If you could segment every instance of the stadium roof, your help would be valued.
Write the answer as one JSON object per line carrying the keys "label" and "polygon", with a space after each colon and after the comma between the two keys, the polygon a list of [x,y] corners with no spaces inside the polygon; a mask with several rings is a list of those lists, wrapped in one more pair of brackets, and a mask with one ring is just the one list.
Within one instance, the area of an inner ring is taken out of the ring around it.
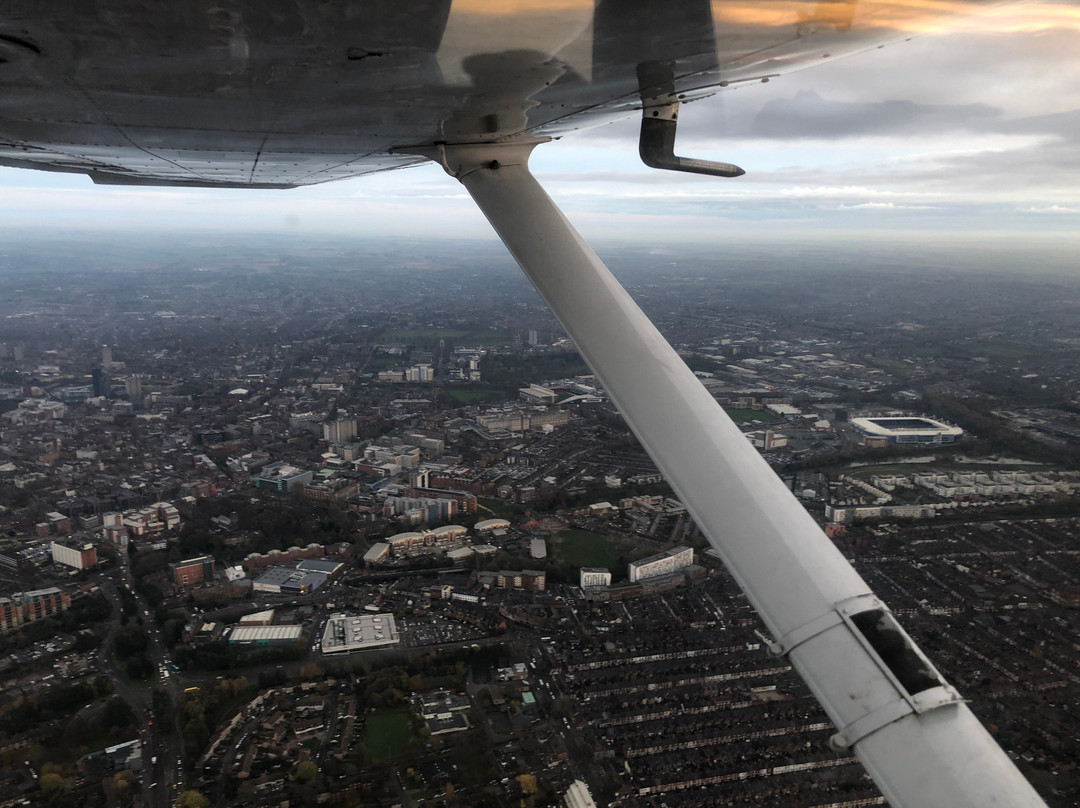
{"label": "stadium roof", "polygon": [[329,560],[317,559],[306,559],[298,563],[296,569],[303,571],[323,573],[328,575],[332,575],[344,565],[341,562]]}
{"label": "stadium roof", "polygon": [[922,417],[898,416],[887,416],[885,417],[861,417],[851,419],[851,424],[865,434],[894,438],[900,436],[929,436],[942,435],[959,437],[964,431],[959,427],[949,425],[933,419]]}

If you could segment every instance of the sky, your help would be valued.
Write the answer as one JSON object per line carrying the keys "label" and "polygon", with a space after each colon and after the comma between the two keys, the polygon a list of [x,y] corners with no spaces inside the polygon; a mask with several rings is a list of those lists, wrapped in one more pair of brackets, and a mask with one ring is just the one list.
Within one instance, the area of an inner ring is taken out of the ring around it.
{"label": "sky", "polygon": [[[637,156],[637,119],[630,119],[569,136],[534,151],[532,170],[586,238],[656,243],[805,238],[947,240],[1073,243],[1080,222],[1080,6],[1070,2],[1009,5],[942,31],[761,83],[744,85],[683,107],[677,153],[737,163],[748,175],[729,181],[644,168]],[[134,226],[145,232],[199,229],[402,237],[492,237],[492,232],[459,185],[433,165],[303,189],[263,191],[99,187],[78,176],[0,168],[0,226],[105,229]]]}

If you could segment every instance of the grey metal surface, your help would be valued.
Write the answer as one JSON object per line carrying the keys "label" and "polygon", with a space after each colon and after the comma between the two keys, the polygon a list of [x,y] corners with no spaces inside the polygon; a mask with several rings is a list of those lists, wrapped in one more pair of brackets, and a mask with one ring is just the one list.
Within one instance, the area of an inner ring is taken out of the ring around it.
{"label": "grey metal surface", "polygon": [[[908,35],[938,18],[980,6],[979,0],[927,6],[911,0],[823,3],[813,0],[723,2],[640,0],[374,0],[334,3],[311,0],[55,0],[10,0],[0,5],[0,165],[78,172],[108,183],[286,187],[317,183],[415,164],[420,159],[399,149],[437,143],[491,142],[529,135],[556,136],[637,112],[644,94],[686,102],[715,93],[722,85],[785,72]],[[641,87],[637,71],[641,63],[665,65],[665,87]]]}

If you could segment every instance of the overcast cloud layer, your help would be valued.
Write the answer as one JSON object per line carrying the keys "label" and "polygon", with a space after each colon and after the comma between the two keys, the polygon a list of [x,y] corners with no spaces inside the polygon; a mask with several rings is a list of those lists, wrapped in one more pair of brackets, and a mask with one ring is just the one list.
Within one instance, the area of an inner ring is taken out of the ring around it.
{"label": "overcast cloud layer", "polygon": [[[1012,234],[1055,233],[1070,237],[1080,226],[1080,15],[1073,4],[1022,5],[946,34],[927,36],[760,84],[740,87],[686,107],[680,120],[679,153],[737,163],[748,171],[744,178],[725,180],[653,171],[640,165],[636,153],[637,122],[632,119],[566,138],[534,153],[533,169],[579,228],[592,238],[711,241],[750,236],[892,232]],[[458,184],[432,166],[313,188],[279,192],[100,188],[79,177],[0,169],[0,225],[168,228],[262,229],[414,236],[485,236],[491,232]]]}

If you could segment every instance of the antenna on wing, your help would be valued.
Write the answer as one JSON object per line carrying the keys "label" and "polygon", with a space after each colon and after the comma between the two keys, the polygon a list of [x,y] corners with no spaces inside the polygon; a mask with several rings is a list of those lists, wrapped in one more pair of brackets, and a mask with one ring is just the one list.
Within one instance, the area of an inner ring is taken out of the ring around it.
{"label": "antenna on wing", "polygon": [[741,176],[746,173],[741,167],[728,163],[676,156],[674,151],[680,103],[674,89],[674,72],[670,62],[646,62],[638,65],[637,71],[642,102],[642,120],[639,141],[639,153],[642,160],[647,166],[654,168],[730,178]]}

